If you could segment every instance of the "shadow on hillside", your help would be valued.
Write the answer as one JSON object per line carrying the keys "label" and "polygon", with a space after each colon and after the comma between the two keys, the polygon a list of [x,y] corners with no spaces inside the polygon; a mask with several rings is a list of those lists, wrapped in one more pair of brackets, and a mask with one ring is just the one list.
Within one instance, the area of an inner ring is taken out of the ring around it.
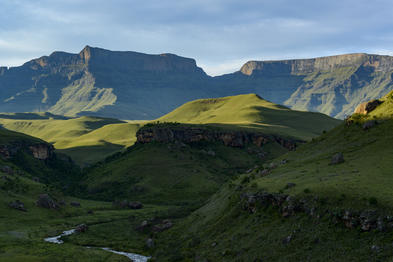
{"label": "shadow on hillside", "polygon": [[122,145],[120,145],[106,142],[101,145],[87,146],[83,146],[64,149],[56,149],[57,152],[65,154],[71,157],[74,162],[83,168],[92,165],[97,162],[104,159],[109,156],[126,148]]}

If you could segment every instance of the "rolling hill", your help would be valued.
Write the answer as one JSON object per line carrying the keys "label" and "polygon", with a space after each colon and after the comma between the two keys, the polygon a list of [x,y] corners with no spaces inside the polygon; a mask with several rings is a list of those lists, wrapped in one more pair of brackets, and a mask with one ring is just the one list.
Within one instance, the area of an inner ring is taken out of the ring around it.
{"label": "rolling hill", "polygon": [[135,142],[135,134],[141,122],[127,122],[114,119],[94,117],[64,118],[52,116],[46,119],[37,119],[35,114],[18,114],[6,119],[0,117],[0,125],[4,128],[40,138],[53,144],[57,151],[71,156],[73,160],[81,166],[85,166],[93,163],[121,150]]}
{"label": "rolling hill", "polygon": [[334,117],[343,118],[351,113],[357,104],[386,95],[392,87],[393,58],[389,56],[362,54],[353,54],[307,59],[272,61],[250,61],[244,64],[239,71],[221,76],[211,77],[198,67],[195,60],[170,54],[151,55],[134,52],[113,51],[87,46],[78,54],[58,52],[29,61],[18,67],[0,67],[0,112],[48,112],[59,115],[76,116],[91,115],[123,119],[154,119],[168,113],[188,101],[203,98],[230,96],[248,93],[255,93],[274,103],[283,104],[293,109],[321,112]]}
{"label": "rolling hill", "polygon": [[308,140],[336,126],[340,121],[319,113],[313,113],[289,110],[291,109],[267,101],[254,94],[243,95],[213,99],[205,99],[189,102],[170,113],[153,121],[123,121],[111,118],[91,117],[67,118],[50,114],[41,114],[25,113],[0,115],[0,125],[5,128],[40,138],[53,144],[58,152],[64,153],[72,157],[81,166],[90,165],[114,153],[121,151],[135,143],[137,130],[146,123],[165,122],[177,122],[185,124],[205,124],[232,130],[246,130],[268,134],[274,134],[299,140]]}
{"label": "rolling hill", "polygon": [[175,122],[191,124],[208,124],[235,128],[253,129],[263,133],[276,134],[287,136],[302,140],[308,140],[322,133],[322,131],[331,129],[340,123],[340,121],[319,113],[295,111],[283,106],[275,104],[266,100],[255,94],[246,94],[235,96],[211,99],[202,99],[189,102],[183,105],[166,115],[158,119],[159,122]]}

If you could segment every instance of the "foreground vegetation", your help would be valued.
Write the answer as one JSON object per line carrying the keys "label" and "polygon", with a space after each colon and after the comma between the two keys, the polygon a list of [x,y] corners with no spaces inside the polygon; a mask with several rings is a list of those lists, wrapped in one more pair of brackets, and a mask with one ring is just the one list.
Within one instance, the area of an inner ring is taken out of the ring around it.
{"label": "foreground vegetation", "polygon": [[[155,255],[159,261],[389,261],[393,258],[390,219],[393,213],[393,178],[391,174],[393,150],[389,145],[393,144],[393,121],[390,117],[391,102],[390,95],[383,99],[383,103],[372,112],[366,115],[353,115],[346,123],[300,147],[296,151],[285,154],[271,162],[227,184],[205,205],[179,224],[172,230],[158,237]],[[283,197],[282,204],[262,200],[273,193],[273,199]],[[336,162],[332,160],[340,152],[344,158]],[[371,120],[375,121],[372,126],[364,124]]]}

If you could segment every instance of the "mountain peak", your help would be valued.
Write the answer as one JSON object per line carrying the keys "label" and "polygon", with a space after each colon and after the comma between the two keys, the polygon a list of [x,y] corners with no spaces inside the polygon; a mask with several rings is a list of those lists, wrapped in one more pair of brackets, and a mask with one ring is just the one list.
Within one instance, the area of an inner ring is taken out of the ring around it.
{"label": "mountain peak", "polygon": [[86,63],[90,60],[91,56],[91,50],[92,48],[88,45],[86,45],[81,51],[79,54],[82,60]]}

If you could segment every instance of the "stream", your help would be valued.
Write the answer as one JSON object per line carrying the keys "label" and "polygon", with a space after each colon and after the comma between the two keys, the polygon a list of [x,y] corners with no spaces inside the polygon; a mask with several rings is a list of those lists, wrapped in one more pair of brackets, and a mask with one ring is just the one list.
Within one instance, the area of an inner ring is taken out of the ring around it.
{"label": "stream", "polygon": [[[113,253],[120,255],[126,256],[128,258],[132,261],[137,262],[146,262],[148,261],[150,257],[148,257],[132,253],[123,252],[110,249],[111,248],[101,247],[100,249]],[[60,239],[64,236],[67,236],[72,234],[76,232],[75,228],[70,230],[65,231],[61,234],[57,236],[45,238],[44,241],[57,244],[61,244],[65,242],[64,241]],[[93,248],[91,247],[85,247],[88,248]]]}

